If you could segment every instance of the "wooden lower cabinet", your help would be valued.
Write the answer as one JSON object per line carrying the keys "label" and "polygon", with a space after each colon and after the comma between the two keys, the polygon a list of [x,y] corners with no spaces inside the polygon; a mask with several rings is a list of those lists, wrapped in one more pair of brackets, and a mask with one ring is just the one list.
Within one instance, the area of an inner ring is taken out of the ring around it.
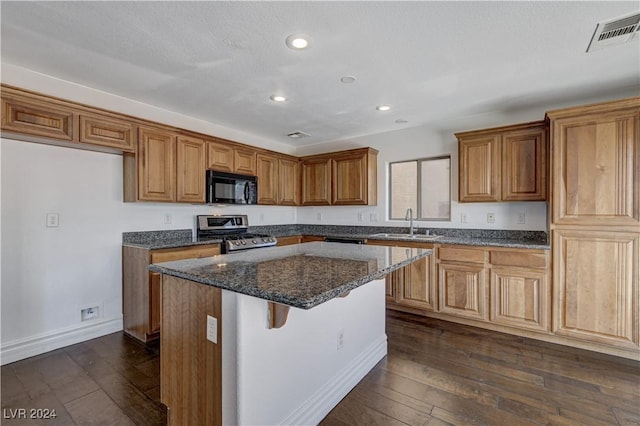
{"label": "wooden lower cabinet", "polygon": [[487,320],[487,312],[486,285],[486,271],[484,265],[480,264],[465,264],[440,262],[438,265],[439,301],[440,307],[440,312],[452,314],[458,316],[476,319]]}
{"label": "wooden lower cabinet", "polygon": [[161,318],[160,313],[161,296],[160,298],[161,275],[147,270],[150,264],[193,258],[209,257],[220,254],[221,250],[220,244],[209,244],[186,247],[154,250],[132,246],[123,246],[123,319],[124,331],[131,336],[143,342],[157,339],[159,335]]}
{"label": "wooden lower cabinet", "polygon": [[302,242],[302,236],[298,235],[296,236],[289,236],[277,237],[277,246],[284,246],[298,244]]}
{"label": "wooden lower cabinet", "polygon": [[548,288],[548,275],[545,270],[533,271],[529,269],[508,267],[492,267],[490,273],[490,321],[501,324],[521,328],[544,331],[548,331],[549,325],[549,312],[550,304]]}
{"label": "wooden lower cabinet", "polygon": [[638,265],[640,257],[640,233],[581,230],[553,230],[552,234],[554,258],[554,298],[555,312],[553,330],[556,334],[617,347],[640,350],[640,283]]}

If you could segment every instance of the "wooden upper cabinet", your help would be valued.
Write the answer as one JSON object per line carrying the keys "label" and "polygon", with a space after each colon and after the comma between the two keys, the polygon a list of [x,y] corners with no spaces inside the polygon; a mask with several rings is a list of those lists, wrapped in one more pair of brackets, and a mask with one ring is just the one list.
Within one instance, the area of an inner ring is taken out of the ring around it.
{"label": "wooden upper cabinet", "polygon": [[549,112],[552,140],[552,179],[553,183],[552,222],[557,225],[576,225],[631,226],[631,230],[640,231],[640,136],[640,97],[628,100],[613,102],[590,107],[576,108]]}
{"label": "wooden upper cabinet", "polygon": [[547,154],[546,127],[543,121],[461,133],[456,133],[459,143],[459,202],[528,201],[543,201],[547,199]]}
{"label": "wooden upper cabinet", "polygon": [[205,145],[205,141],[201,139],[184,136],[178,136],[176,148],[176,188],[177,186],[176,202],[205,203],[205,162],[206,158]]}
{"label": "wooden upper cabinet", "polygon": [[208,169],[226,172],[250,175],[256,175],[256,152],[250,149],[240,148],[230,143],[207,141],[207,155],[206,168]]}
{"label": "wooden upper cabinet", "polygon": [[278,160],[275,156],[264,154],[257,154],[257,168],[258,190],[258,204],[274,205],[278,204],[278,183],[279,177]]}
{"label": "wooden upper cabinet", "polygon": [[318,157],[312,158],[302,159],[302,205],[331,205],[331,163],[332,161],[330,157]]}
{"label": "wooden upper cabinet", "polygon": [[278,175],[279,173],[278,183],[277,204],[284,205],[295,206],[300,204],[300,183],[301,179],[300,172],[300,164],[298,160],[294,159],[278,158]]}
{"label": "wooden upper cabinet", "polygon": [[207,141],[207,160],[206,165],[207,169],[230,172],[234,172],[235,168],[234,157],[234,150],[232,146],[222,143]]}
{"label": "wooden upper cabinet", "polygon": [[51,138],[60,140],[73,141],[75,133],[76,116],[73,109],[54,102],[48,102],[44,100],[33,99],[25,95],[6,93],[9,89],[3,87],[2,98],[2,118],[1,127],[3,131],[15,132],[31,136]]}
{"label": "wooden upper cabinet", "polygon": [[500,201],[500,137],[496,135],[477,137],[465,137],[459,139],[459,202],[470,201],[481,202]]}
{"label": "wooden upper cabinet", "polygon": [[88,114],[81,114],[79,117],[80,127],[79,142],[116,148],[126,152],[135,152],[136,130],[136,126],[132,121],[120,120],[110,117]]}
{"label": "wooden upper cabinet", "polygon": [[139,128],[139,139],[137,157],[137,169],[138,199],[142,201],[176,201],[175,190],[176,175],[175,168],[175,137],[172,132],[161,129],[143,127]]}
{"label": "wooden upper cabinet", "polygon": [[256,175],[256,152],[250,149],[236,148],[234,152],[235,173],[250,175]]}
{"label": "wooden upper cabinet", "polygon": [[544,125],[540,125],[527,129],[509,132],[505,132],[502,136],[502,201],[543,201],[547,199],[547,152],[546,129]]}
{"label": "wooden upper cabinet", "polygon": [[377,201],[377,151],[370,149],[358,150],[334,156],[332,166],[332,204],[337,205],[376,205]]}
{"label": "wooden upper cabinet", "polygon": [[640,259],[640,233],[618,232],[587,230],[553,230],[552,234],[553,244],[554,319],[553,330],[556,334],[609,345],[622,348],[640,349],[640,292],[638,259]]}

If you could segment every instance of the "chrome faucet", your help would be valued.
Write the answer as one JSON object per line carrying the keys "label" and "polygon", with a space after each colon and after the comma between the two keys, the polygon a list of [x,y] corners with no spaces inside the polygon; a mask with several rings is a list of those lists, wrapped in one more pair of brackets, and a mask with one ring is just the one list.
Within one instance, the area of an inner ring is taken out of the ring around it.
{"label": "chrome faucet", "polygon": [[410,229],[409,234],[412,235],[414,234],[413,215],[413,213],[412,208],[408,208],[406,212],[405,219],[406,221],[407,219],[410,223]]}

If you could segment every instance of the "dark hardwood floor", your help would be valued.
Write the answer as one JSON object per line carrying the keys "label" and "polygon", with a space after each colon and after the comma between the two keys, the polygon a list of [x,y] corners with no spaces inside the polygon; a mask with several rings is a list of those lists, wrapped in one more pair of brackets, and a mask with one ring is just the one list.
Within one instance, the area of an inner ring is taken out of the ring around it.
{"label": "dark hardwood floor", "polygon": [[[387,316],[388,354],[365,378],[323,421],[322,425],[493,425],[549,424],[554,425],[640,425],[640,362],[633,361],[420,317],[389,311]],[[120,332],[4,366],[1,370],[3,425],[33,424],[80,425],[157,425],[166,423],[166,411],[159,401],[159,362],[157,345],[144,347]],[[7,418],[21,409],[56,409],[57,418],[48,420]]]}

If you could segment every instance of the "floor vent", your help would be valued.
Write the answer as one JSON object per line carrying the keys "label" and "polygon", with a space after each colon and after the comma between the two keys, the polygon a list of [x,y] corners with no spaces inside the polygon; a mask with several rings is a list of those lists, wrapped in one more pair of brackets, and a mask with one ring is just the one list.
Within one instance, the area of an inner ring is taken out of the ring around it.
{"label": "floor vent", "polygon": [[629,42],[638,37],[640,30],[640,13],[634,13],[634,14],[617,18],[610,20],[598,23],[595,30],[586,52],[602,49],[610,46],[622,44]]}

